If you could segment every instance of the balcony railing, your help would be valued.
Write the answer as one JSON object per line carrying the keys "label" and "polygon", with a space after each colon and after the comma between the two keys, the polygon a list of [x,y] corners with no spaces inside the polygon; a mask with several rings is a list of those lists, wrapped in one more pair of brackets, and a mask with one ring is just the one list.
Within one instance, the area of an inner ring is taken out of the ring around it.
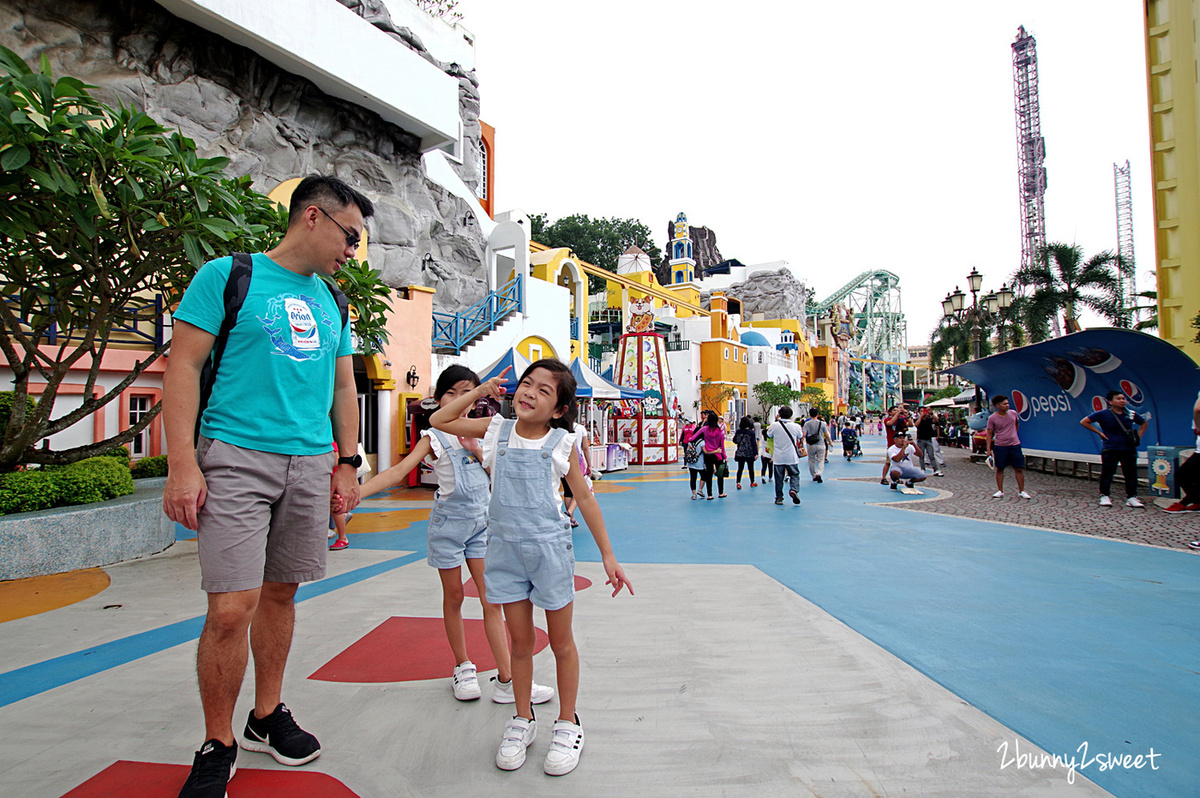
{"label": "balcony railing", "polygon": [[508,316],[521,310],[521,274],[497,291],[490,293],[480,301],[463,311],[454,314],[433,312],[433,325],[432,346],[436,349],[451,350],[456,354],[471,343],[494,328]]}
{"label": "balcony railing", "polygon": [[579,340],[580,330],[580,321],[578,317],[572,316],[570,319],[570,340]]}
{"label": "balcony railing", "polygon": [[[140,297],[129,300],[122,309],[119,321],[114,321],[107,336],[108,343],[140,344],[161,347],[165,339],[164,331],[168,325],[164,320],[164,302],[161,294],[150,298]],[[82,334],[68,336],[60,332],[57,323],[52,323],[46,330],[44,342],[56,346],[66,340],[82,340]],[[13,293],[12,284],[7,281],[0,281],[0,291],[4,300],[15,307],[19,307],[19,298]],[[28,325],[28,319],[22,315],[21,324]],[[49,312],[54,313],[52,303]]]}
{"label": "balcony railing", "polygon": [[664,343],[665,351],[671,352],[676,351],[684,351],[690,349],[690,340],[681,340],[673,341],[669,340]]}

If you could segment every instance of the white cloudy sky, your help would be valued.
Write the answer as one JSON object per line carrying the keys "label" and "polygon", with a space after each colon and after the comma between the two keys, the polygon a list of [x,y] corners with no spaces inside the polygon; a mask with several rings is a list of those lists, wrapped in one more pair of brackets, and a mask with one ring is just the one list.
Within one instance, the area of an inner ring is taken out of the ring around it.
{"label": "white cloudy sky", "polygon": [[680,211],[716,232],[721,255],[752,263],[787,259],[824,298],[861,271],[883,267],[900,275],[911,344],[925,341],[941,314],[940,301],[974,266],[985,274],[984,292],[997,288],[1018,267],[1020,252],[1011,44],[1022,23],[1038,40],[1042,129],[1046,144],[1048,239],[1078,243],[1090,254],[1117,247],[1112,163],[1132,161],[1135,237],[1139,287],[1150,287],[1153,247],[1142,4],[1131,0],[1012,0],[1000,3],[869,0],[843,3],[765,0],[755,3],[649,0],[610,0],[600,4],[550,0],[460,0],[462,24],[475,34],[483,119],[497,128],[495,208],[547,213],[554,219],[571,213],[640,218],[663,247],[667,223]]}

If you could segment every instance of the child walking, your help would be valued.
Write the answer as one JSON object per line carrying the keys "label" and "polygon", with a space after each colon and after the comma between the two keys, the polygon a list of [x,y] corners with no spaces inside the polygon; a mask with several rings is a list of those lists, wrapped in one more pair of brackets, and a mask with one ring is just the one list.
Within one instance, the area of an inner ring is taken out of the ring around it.
{"label": "child walking", "polygon": [[758,487],[755,478],[755,464],[759,456],[757,439],[752,418],[748,416],[742,418],[738,431],[733,435],[733,440],[736,447],[735,456],[737,462],[736,489],[741,490],[742,471],[748,466],[751,487]]}
{"label": "child walking", "polygon": [[575,708],[579,682],[579,658],[572,631],[574,588],[574,555],[571,531],[557,489],[564,476],[579,503],[579,508],[602,556],[603,565],[614,596],[631,585],[612,552],[600,508],[587,486],[573,451],[575,437],[567,432],[574,422],[576,382],[568,366],[555,359],[541,359],[526,368],[513,395],[513,418],[467,419],[461,416],[480,396],[503,397],[502,382],[508,371],[448,403],[431,416],[431,425],[452,435],[483,438],[483,463],[490,468],[492,480],[489,533],[484,576],[490,599],[503,606],[512,642],[512,664],[516,714],[506,725],[495,761],[502,770],[517,770],[525,761],[527,748],[536,738],[537,725],[530,701],[535,641],[534,605],[545,610],[550,644],[555,657],[560,708],[543,768],[548,775],[565,775],[577,766],[585,739]]}
{"label": "child walking", "polygon": [[[433,456],[438,488],[428,524],[427,562],[438,571],[442,587],[444,628],[456,662],[452,679],[454,697],[463,702],[482,697],[476,667],[468,657],[462,613],[464,596],[461,566],[465,563],[477,589],[483,611],[485,633],[498,669],[491,700],[506,705],[515,702],[507,638],[500,606],[488,601],[484,575],[484,554],[487,548],[489,491],[488,476],[481,463],[478,441],[472,438],[464,440],[430,428],[401,462],[365,482],[360,492],[364,497],[399,485],[425,457]],[[456,364],[443,371],[435,385],[434,398],[443,408],[481,384],[474,371]],[[554,688],[533,684],[531,695],[532,703],[544,703],[554,696]],[[461,411],[464,416],[474,404]]]}

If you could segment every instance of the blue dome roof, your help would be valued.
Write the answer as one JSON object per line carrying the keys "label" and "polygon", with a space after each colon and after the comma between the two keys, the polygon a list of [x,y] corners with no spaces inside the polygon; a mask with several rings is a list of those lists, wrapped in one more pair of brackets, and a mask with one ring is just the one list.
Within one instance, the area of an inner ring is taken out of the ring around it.
{"label": "blue dome roof", "polygon": [[747,331],[741,335],[740,342],[747,346],[770,346],[769,341],[760,333],[753,331]]}

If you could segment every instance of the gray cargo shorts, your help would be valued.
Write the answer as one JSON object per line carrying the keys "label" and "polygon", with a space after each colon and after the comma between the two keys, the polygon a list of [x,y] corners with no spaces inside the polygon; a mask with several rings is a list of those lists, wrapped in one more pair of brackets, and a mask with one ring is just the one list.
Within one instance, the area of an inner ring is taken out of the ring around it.
{"label": "gray cargo shorts", "polygon": [[322,455],[296,456],[250,450],[201,436],[197,446],[197,460],[207,483],[207,496],[199,514],[198,546],[203,590],[212,594],[260,588],[263,582],[297,583],[318,580],[325,576],[331,476],[337,458],[332,450]]}

